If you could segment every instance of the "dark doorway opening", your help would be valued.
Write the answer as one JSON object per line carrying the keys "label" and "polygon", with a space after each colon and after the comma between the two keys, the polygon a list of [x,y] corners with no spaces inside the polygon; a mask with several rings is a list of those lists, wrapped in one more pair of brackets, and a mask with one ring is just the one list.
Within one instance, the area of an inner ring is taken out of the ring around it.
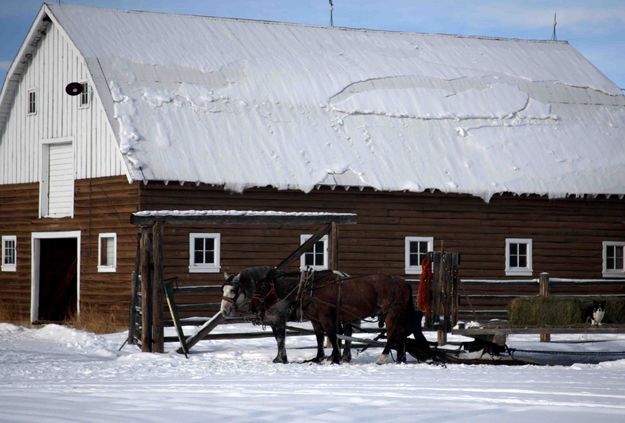
{"label": "dark doorway opening", "polygon": [[76,314],[77,300],[77,238],[63,238],[59,239],[40,239],[39,282],[39,301],[38,320],[44,322],[60,322]]}

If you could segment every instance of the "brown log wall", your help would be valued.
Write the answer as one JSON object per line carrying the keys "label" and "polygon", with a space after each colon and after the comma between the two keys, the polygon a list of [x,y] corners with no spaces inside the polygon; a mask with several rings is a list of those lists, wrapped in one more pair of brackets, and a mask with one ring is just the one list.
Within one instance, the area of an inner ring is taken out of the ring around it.
{"label": "brown log wall", "polygon": [[[129,223],[129,215],[138,208],[138,184],[128,184],[126,177],[110,177],[75,181],[74,218],[46,219],[38,219],[39,183],[7,185],[0,186],[0,235],[17,235],[17,272],[0,272],[0,307],[18,313],[21,320],[30,319],[31,261],[31,232],[66,231],[81,231],[81,260],[80,291],[81,309],[104,306],[108,310],[114,310],[121,319],[127,319],[130,294],[130,276],[134,266],[136,227]],[[117,271],[113,273],[101,273],[97,272],[98,254],[98,235],[102,232],[117,232]]]}
{"label": "brown log wall", "polygon": [[[614,198],[565,199],[553,200],[537,196],[496,196],[488,204],[480,199],[466,195],[440,194],[385,193],[368,190],[320,189],[307,194],[254,188],[242,194],[226,193],[221,189],[207,186],[151,183],[141,187],[141,209],[220,209],[351,212],[358,214],[358,224],[340,226],[339,269],[352,274],[380,272],[404,275],[404,236],[433,236],[436,248],[462,253],[461,278],[505,278],[505,238],[533,238],[533,278],[545,270],[555,277],[584,278],[602,278],[602,240],[625,240],[625,200]],[[221,274],[188,274],[188,232],[221,232],[221,257],[222,271],[235,272],[246,266],[276,264],[299,244],[299,234],[309,233],[316,228],[294,227],[167,227],[165,236],[166,277],[177,276],[194,284],[221,281]]]}
{"label": "brown log wall", "polygon": [[[461,278],[506,279],[504,268],[505,237],[533,238],[533,278],[545,270],[553,277],[580,278],[601,278],[602,240],[625,241],[625,200],[612,198],[550,200],[543,197],[496,196],[488,204],[472,196],[443,194],[382,193],[371,190],[319,189],[308,194],[267,189],[251,189],[242,194],[229,193],[218,187],[154,183],[129,185],[124,176],[75,181],[75,218],[38,219],[38,184],[0,185],[0,235],[17,235],[17,272],[0,272],[0,302],[14,306],[25,319],[30,315],[31,232],[81,230],[81,307],[104,305],[117,306],[124,318],[130,295],[130,277],[134,264],[137,228],[129,223],[130,213],[138,209],[217,209],[357,212],[359,224],[340,226],[339,269],[355,275],[376,272],[404,275],[404,242],[405,236],[433,236],[436,248],[462,253]],[[193,232],[221,232],[221,272],[237,272],[245,267],[278,263],[298,246],[300,234],[313,232],[319,227],[240,226],[206,227],[166,226],[164,239],[165,277],[178,277],[182,285],[221,284],[223,274],[188,273],[188,233]],[[99,232],[117,232],[118,260],[116,273],[97,273],[97,245]],[[416,280],[417,275],[405,275]]]}

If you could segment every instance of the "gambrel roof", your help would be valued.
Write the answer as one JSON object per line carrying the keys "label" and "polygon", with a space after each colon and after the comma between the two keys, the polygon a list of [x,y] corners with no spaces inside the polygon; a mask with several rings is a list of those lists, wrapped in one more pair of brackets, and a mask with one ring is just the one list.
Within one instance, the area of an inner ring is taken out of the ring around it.
{"label": "gambrel roof", "polygon": [[[84,57],[115,132],[131,179],[199,182],[222,185],[234,191],[261,185],[308,191],[319,185],[366,186],[380,190],[420,192],[429,189],[476,195],[486,199],[498,192],[546,194],[553,197],[575,194],[625,194],[625,95],[567,42],[539,41],[321,27],[295,24],[117,10],[52,4],[43,7],[55,25],[60,25]],[[0,103],[1,113],[11,90],[5,86]]]}

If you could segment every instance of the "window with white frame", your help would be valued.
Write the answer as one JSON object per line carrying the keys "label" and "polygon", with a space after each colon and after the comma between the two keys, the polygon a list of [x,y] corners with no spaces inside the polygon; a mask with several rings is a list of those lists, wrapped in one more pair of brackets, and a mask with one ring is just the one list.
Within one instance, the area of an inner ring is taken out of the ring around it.
{"label": "window with white frame", "polygon": [[433,237],[406,236],[405,239],[405,274],[421,274],[422,272],[421,262],[426,256],[428,252],[433,251]]}
{"label": "window with white frame", "polygon": [[[300,256],[300,270],[312,269],[313,270],[326,270],[329,268],[328,261],[328,236],[326,235],[316,242],[314,244],[311,249]],[[312,235],[308,234],[302,234],[300,237],[300,245],[307,241]]]}
{"label": "window with white frame", "polygon": [[625,242],[619,241],[603,241],[603,261],[602,272],[604,277],[625,277]]}
{"label": "window with white frame", "polygon": [[85,108],[89,106],[90,102],[90,98],[91,96],[89,84],[87,82],[83,82],[85,83],[82,83],[82,91],[79,96],[79,107],[81,108]]}
{"label": "window with white frame", "polygon": [[17,247],[16,236],[2,236],[2,260],[1,271],[16,271],[16,259]]}
{"label": "window with white frame", "polygon": [[98,254],[98,272],[116,272],[116,256],[117,258],[116,249],[116,233],[99,233]]}
{"label": "window with white frame", "polygon": [[505,240],[505,254],[506,258],[505,267],[505,274],[511,276],[532,276],[532,239],[509,238]]}
{"label": "window with white frame", "polygon": [[189,272],[194,273],[216,273],[220,272],[220,233],[189,233]]}
{"label": "window with white frame", "polygon": [[32,89],[28,91],[27,104],[27,114],[32,115],[36,114],[37,110],[36,96],[36,90]]}

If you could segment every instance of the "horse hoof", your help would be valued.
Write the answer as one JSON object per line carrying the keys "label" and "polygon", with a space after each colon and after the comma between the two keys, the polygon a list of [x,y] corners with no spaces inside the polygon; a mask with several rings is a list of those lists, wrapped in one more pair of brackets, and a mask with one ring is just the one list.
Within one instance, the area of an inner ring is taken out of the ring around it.
{"label": "horse hoof", "polygon": [[388,361],[388,355],[386,354],[381,354],[378,358],[376,362],[376,364],[381,365],[386,364]]}
{"label": "horse hoof", "polygon": [[341,361],[343,363],[350,363],[351,361],[351,356],[342,356]]}
{"label": "horse hoof", "polygon": [[287,357],[277,357],[273,359],[273,363],[277,363],[286,364],[288,363],[288,361]]}

